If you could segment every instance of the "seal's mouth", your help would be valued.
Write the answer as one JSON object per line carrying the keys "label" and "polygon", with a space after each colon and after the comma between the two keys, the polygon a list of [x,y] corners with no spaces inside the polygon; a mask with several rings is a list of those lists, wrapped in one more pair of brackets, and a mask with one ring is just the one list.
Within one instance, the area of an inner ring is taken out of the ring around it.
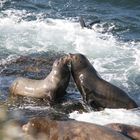
{"label": "seal's mouth", "polygon": [[72,59],[72,54],[69,54],[60,59],[64,59],[62,60],[64,64],[68,64],[69,65],[71,63]]}
{"label": "seal's mouth", "polygon": [[70,63],[71,63],[74,57],[74,54],[69,53],[67,56],[67,58],[69,62]]}
{"label": "seal's mouth", "polygon": [[75,55],[70,53],[68,54],[70,55],[68,55],[70,59]]}

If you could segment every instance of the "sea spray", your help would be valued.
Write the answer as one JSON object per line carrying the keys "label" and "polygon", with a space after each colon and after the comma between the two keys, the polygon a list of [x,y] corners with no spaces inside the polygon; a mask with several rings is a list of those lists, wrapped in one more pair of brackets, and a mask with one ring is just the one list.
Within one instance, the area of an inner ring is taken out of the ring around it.
{"label": "sea spray", "polygon": [[122,123],[127,124],[140,126],[140,114],[139,109],[132,111],[134,110],[118,109],[108,109],[106,108],[105,110],[96,112],[93,111],[88,113],[80,113],[76,111],[74,112],[69,114],[69,117],[72,119],[74,119],[78,121],[82,121],[87,122],[94,123],[98,124],[103,125],[111,123]]}

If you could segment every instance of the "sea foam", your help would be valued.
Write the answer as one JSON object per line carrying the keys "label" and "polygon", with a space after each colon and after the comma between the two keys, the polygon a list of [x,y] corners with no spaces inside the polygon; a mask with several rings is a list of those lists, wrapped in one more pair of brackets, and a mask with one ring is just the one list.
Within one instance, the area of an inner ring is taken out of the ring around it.
{"label": "sea foam", "polygon": [[140,113],[139,109],[134,110],[118,109],[108,109],[106,108],[105,110],[96,112],[93,111],[89,113],[79,113],[76,111],[68,115],[72,119],[74,119],[78,121],[82,121],[87,122],[94,123],[102,125],[105,125],[111,123],[122,123],[127,124],[140,126]]}

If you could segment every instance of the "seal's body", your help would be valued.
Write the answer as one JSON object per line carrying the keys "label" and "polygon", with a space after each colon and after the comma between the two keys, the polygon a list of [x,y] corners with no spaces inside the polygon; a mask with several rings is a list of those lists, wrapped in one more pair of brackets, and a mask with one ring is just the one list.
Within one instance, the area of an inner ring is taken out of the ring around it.
{"label": "seal's body", "polygon": [[70,73],[69,69],[67,65],[67,61],[66,58],[61,58],[54,61],[52,69],[49,75],[43,80],[34,80],[26,78],[17,78],[13,83],[10,89],[10,92],[14,95],[19,95],[23,96],[39,98],[43,98],[47,99],[51,101],[53,101],[64,96],[66,92],[66,89],[68,85],[70,78]]}
{"label": "seal's body", "polygon": [[71,63],[71,72],[75,82],[83,97],[84,101],[88,103],[94,109],[100,110],[102,108],[128,108],[126,109],[136,108],[137,106],[137,105],[124,91],[110,83],[101,78],[97,72],[89,61],[84,55],[80,54],[71,54],[68,56]]}
{"label": "seal's body", "polygon": [[[26,124],[22,126],[24,133],[39,139],[42,140],[43,137],[43,140],[130,140],[130,139],[115,131],[106,127],[94,124],[87,123],[83,122],[71,121],[58,121],[50,120],[46,118],[33,118]],[[41,137],[42,135],[42,139]]]}
{"label": "seal's body", "polygon": [[135,140],[140,140],[140,127],[138,126],[124,124],[118,123],[114,123],[106,125],[107,127],[112,128],[112,129],[117,131],[123,134],[124,135],[129,137]]}

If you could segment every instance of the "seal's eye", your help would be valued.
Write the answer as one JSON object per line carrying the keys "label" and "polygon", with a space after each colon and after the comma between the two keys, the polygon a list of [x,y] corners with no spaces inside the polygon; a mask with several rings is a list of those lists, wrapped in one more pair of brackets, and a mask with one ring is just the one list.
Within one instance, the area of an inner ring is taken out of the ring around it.
{"label": "seal's eye", "polygon": [[63,61],[63,58],[60,58],[60,61]]}
{"label": "seal's eye", "polygon": [[58,60],[57,64],[58,66],[60,62]]}

